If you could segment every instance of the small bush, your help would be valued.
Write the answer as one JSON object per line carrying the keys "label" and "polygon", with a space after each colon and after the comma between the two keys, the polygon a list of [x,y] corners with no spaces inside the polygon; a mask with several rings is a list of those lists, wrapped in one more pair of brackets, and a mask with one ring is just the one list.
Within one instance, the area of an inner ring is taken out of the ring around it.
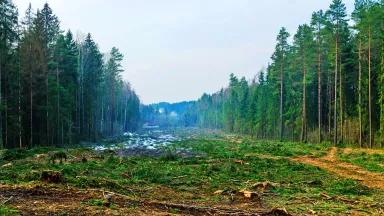
{"label": "small bush", "polygon": [[22,149],[18,149],[14,150],[6,150],[2,155],[1,159],[6,161],[10,161],[23,159],[27,157],[28,157],[28,152],[26,150]]}
{"label": "small bush", "polygon": [[44,170],[46,171],[42,171],[41,176],[41,180],[50,183],[55,183],[55,184],[64,182],[64,177],[61,172],[54,171],[50,170]]}
{"label": "small bush", "polygon": [[175,149],[168,147],[166,148],[165,148],[163,156],[160,158],[164,161],[174,161],[178,160],[179,157],[178,156],[175,150]]}
{"label": "small bush", "polygon": [[93,206],[97,206],[102,207],[104,205],[104,201],[99,199],[90,199],[92,200],[88,200],[86,203],[89,205]]}

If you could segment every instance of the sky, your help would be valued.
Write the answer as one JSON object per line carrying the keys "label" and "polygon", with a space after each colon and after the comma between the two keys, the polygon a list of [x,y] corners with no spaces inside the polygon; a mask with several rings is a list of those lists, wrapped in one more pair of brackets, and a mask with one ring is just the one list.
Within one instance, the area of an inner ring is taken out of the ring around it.
{"label": "sky", "polygon": [[[30,1],[34,10],[42,7],[45,2],[49,3],[54,13],[59,17],[62,30],[70,29],[74,32],[91,33],[94,39],[98,44],[102,52],[106,53],[115,45],[124,55],[124,71],[121,76],[130,82],[144,104],[160,102],[175,102],[198,99],[203,93],[213,93],[228,85],[229,74],[233,73],[240,77],[244,76],[249,80],[256,76],[260,70],[268,65],[275,46],[275,40],[280,27],[286,27],[292,36],[300,24],[309,23],[312,12],[322,9],[326,10],[332,0],[29,0],[13,0],[19,9],[19,13],[23,17]],[[353,10],[354,0],[344,0],[349,13]]]}

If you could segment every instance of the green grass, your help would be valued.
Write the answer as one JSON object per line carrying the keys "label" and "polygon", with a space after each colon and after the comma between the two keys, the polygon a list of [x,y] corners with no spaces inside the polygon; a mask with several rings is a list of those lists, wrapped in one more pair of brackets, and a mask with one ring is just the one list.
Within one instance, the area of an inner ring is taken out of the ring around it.
{"label": "green grass", "polygon": [[88,201],[84,203],[91,206],[95,206],[102,207],[104,205],[104,201],[99,199],[90,199],[92,200],[88,200]]}
{"label": "green grass", "polygon": [[15,209],[14,208],[5,206],[0,204],[0,215],[6,215],[8,216],[19,215],[19,212]]}
{"label": "green grass", "polygon": [[[264,205],[285,207],[292,212],[301,213],[306,209],[311,208],[320,212],[341,212],[345,213],[353,208],[358,208],[336,200],[325,200],[321,197],[322,193],[337,197],[345,197],[352,200],[358,199],[376,202],[384,197],[382,192],[368,188],[355,181],[338,177],[318,168],[290,161],[286,157],[307,155],[320,156],[325,154],[329,145],[325,144],[320,145],[258,141],[246,138],[241,142],[232,142],[224,139],[211,138],[207,139],[192,139],[175,143],[164,156],[159,158],[141,157],[120,158],[111,154],[103,155],[88,149],[71,149],[66,153],[71,156],[69,162],[61,164],[50,164],[47,159],[36,159],[36,155],[61,150],[55,149],[35,149],[2,154],[0,161],[0,166],[12,161],[12,165],[0,169],[0,183],[7,184],[16,184],[40,181],[41,171],[46,170],[58,171],[62,173],[67,184],[81,188],[102,188],[147,199],[172,200],[176,202],[187,201],[217,203],[223,202],[223,198],[212,193],[218,190],[232,190],[237,191],[243,189],[251,190],[254,183],[267,181],[279,184],[263,197]],[[183,158],[175,155],[174,149],[181,147],[196,153],[196,157]],[[277,158],[267,158],[257,157],[258,154],[269,155]],[[101,203],[95,200],[88,204],[97,206]],[[173,191],[172,195],[165,193],[164,188]],[[302,199],[307,200],[300,204],[293,204]],[[88,160],[82,161],[83,156]],[[235,163],[240,160],[244,163]],[[15,159],[17,155],[21,159]]]}
{"label": "green grass", "polygon": [[320,156],[325,154],[327,150],[330,146],[330,144],[324,143],[320,145],[306,144],[291,142],[260,141],[253,140],[250,138],[246,138],[240,143],[234,142],[230,142],[227,140],[221,139],[192,139],[175,144],[186,148],[190,148],[195,151],[199,152],[203,152],[208,154],[214,157],[235,157],[244,156],[245,154],[254,153],[265,154],[275,156],[298,156],[309,155]]}
{"label": "green grass", "polygon": [[364,168],[367,170],[374,172],[384,173],[384,155],[380,154],[370,154],[363,152],[358,152],[354,153],[344,154],[339,153],[339,156],[342,161],[348,162]]}

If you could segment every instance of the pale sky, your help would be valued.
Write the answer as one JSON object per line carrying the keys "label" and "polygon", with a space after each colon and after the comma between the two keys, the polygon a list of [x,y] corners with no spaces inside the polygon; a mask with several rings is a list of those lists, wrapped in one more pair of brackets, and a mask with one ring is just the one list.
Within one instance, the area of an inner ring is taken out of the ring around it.
{"label": "pale sky", "polygon": [[[114,46],[118,47],[125,57],[123,78],[130,82],[145,104],[164,101],[173,102],[198,99],[204,92],[212,93],[227,85],[230,73],[250,79],[254,77],[262,67],[266,67],[274,50],[276,36],[280,28],[284,26],[293,36],[299,24],[309,23],[312,12],[321,9],[326,10],[332,0],[13,0],[19,9],[19,13],[22,17],[30,1],[34,9],[41,8],[47,1],[60,20],[62,29],[70,29],[75,33],[79,31],[86,33],[90,32],[102,51],[107,52]],[[354,0],[344,0],[350,13],[353,9]]]}

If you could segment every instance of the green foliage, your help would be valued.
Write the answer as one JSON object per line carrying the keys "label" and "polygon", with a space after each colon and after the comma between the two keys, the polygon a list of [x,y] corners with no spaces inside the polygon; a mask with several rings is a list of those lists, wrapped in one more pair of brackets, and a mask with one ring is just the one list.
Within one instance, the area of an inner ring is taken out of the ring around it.
{"label": "green foliage", "polygon": [[9,161],[17,160],[26,158],[27,156],[27,151],[22,149],[18,149],[16,150],[6,150],[2,153],[1,158],[2,160]]}
{"label": "green foliage", "polygon": [[102,207],[104,203],[104,201],[99,199],[93,199],[89,200],[85,203],[92,206],[97,206]]}
{"label": "green foliage", "polygon": [[176,149],[172,147],[168,147],[168,146],[163,149],[164,151],[165,149],[165,152],[163,156],[160,158],[163,159],[165,161],[175,161],[179,158],[176,152]]}
{"label": "green foliage", "polygon": [[[84,38],[79,37],[76,42],[71,30],[65,33],[60,28],[59,19],[46,2],[42,9],[34,11],[31,4],[28,8],[19,28],[17,9],[10,0],[0,1],[0,66],[0,148],[32,148],[38,146],[64,146],[78,143],[82,141],[96,141],[106,136],[110,136],[137,129],[139,121],[139,109],[140,101],[128,82],[122,80],[119,74],[123,71],[121,64],[123,57],[116,47],[111,50],[111,58],[105,62],[97,44],[89,34]],[[107,130],[107,126],[114,127],[120,130]]]}
{"label": "green foliage", "polygon": [[0,204],[0,215],[14,216],[19,215],[20,215],[18,211],[18,210],[15,209],[10,207],[5,206]]}
{"label": "green foliage", "polygon": [[339,181],[332,183],[331,188],[332,188],[331,192],[334,194],[353,195],[357,196],[366,195],[370,195],[372,194],[372,190],[367,187],[362,185],[355,181],[351,180],[342,180],[340,181]]}

